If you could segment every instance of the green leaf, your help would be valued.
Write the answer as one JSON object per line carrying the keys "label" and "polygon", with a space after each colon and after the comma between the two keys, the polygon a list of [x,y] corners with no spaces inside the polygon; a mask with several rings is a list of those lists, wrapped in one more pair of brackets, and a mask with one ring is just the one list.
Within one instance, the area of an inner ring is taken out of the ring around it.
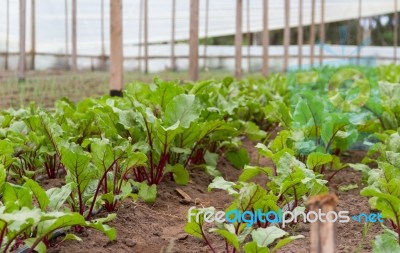
{"label": "green leaf", "polygon": [[307,166],[308,168],[313,170],[318,167],[331,162],[332,161],[332,157],[330,154],[326,154],[318,152],[314,152],[310,154],[309,154],[307,158]]}
{"label": "green leaf", "polygon": [[233,188],[237,185],[235,183],[227,181],[223,178],[223,177],[219,176],[215,178],[214,178],[211,184],[209,184],[208,189],[210,192],[212,188],[213,189],[220,189],[224,190],[228,192],[228,194],[233,195],[239,193]]}
{"label": "green leaf", "polygon": [[36,182],[26,177],[24,177],[25,182],[24,186],[28,187],[36,198],[42,211],[46,211],[45,210],[48,205],[50,201],[44,189]]}
{"label": "green leaf", "polygon": [[373,252],[376,253],[385,253],[400,252],[400,246],[398,240],[394,234],[389,232],[385,230],[386,231],[382,234],[378,235],[374,241],[373,242]]}
{"label": "green leaf", "polygon": [[139,189],[138,195],[144,202],[148,203],[152,203],[156,200],[157,194],[157,187],[156,185],[152,185],[150,186],[145,182],[140,183],[138,182],[133,182],[131,183]]}
{"label": "green leaf", "polygon": [[230,231],[223,229],[219,229],[213,228],[209,231],[215,233],[223,237],[229,244],[233,245],[236,250],[239,251],[240,251],[239,247],[239,243],[238,238],[236,234],[230,232]]}
{"label": "green leaf", "polygon": [[253,178],[261,174],[267,175],[271,175],[272,173],[272,168],[268,167],[263,167],[246,165],[238,180],[246,182],[252,178]]}
{"label": "green leaf", "polygon": [[338,187],[339,191],[346,192],[351,190],[359,188],[358,187],[358,185],[356,184],[349,184],[347,185],[343,185]]}
{"label": "green leaf", "polygon": [[226,157],[229,162],[236,168],[238,169],[242,169],[245,165],[250,163],[250,158],[246,149],[242,148],[236,151],[230,151],[226,153]]}
{"label": "green leaf", "polygon": [[201,107],[195,96],[193,95],[179,94],[181,95],[176,96],[173,100],[166,105],[166,107],[163,119],[164,123],[168,126],[171,126],[179,122],[182,127],[187,128],[189,127],[191,123],[199,117],[201,111]]}
{"label": "green leaf", "polygon": [[187,184],[189,181],[189,174],[182,164],[176,164],[172,166],[173,165],[168,164],[166,167],[164,174],[165,173],[173,173],[173,177],[175,182],[179,185],[187,185]]}
{"label": "green leaf", "polygon": [[289,234],[285,231],[275,226],[269,226],[271,227],[263,228],[259,228],[255,230],[251,233],[253,239],[257,244],[258,247],[266,247],[273,243],[276,240],[283,237],[288,235]]}
{"label": "green leaf", "polygon": [[266,247],[259,247],[255,241],[251,241],[253,242],[246,243],[244,246],[244,249],[245,253],[268,253],[270,252],[268,248]]}
{"label": "green leaf", "polygon": [[48,205],[51,210],[56,211],[60,209],[62,205],[63,205],[70,195],[72,191],[73,185],[72,181],[71,183],[66,184],[60,188],[52,188],[46,191],[46,193],[50,201],[49,200],[49,205]]}

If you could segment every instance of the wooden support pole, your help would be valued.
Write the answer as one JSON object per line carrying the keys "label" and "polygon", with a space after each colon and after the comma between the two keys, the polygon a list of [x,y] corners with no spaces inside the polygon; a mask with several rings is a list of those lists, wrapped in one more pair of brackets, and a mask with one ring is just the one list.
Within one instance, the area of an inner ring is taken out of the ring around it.
{"label": "wooden support pole", "polygon": [[[306,215],[312,220],[316,219],[316,221],[311,223],[310,235],[311,239],[311,246],[310,253],[336,253],[337,249],[336,238],[337,238],[336,231],[336,223],[332,221],[336,218],[336,207],[338,203],[338,197],[334,194],[329,194],[325,195],[320,195],[310,198],[307,204],[310,212]],[[317,216],[319,212],[327,215],[321,217],[320,221]],[[312,215],[308,215],[313,211]]]}
{"label": "wooden support pole", "polygon": [[10,9],[9,4],[9,0],[7,0],[6,5],[6,40],[5,57],[5,70],[8,70],[8,63],[9,45],[9,34],[10,14],[9,16]]}
{"label": "wooden support pole", "polygon": [[303,0],[299,0],[299,17],[298,36],[298,66],[300,70],[302,67],[303,42],[303,4]]}
{"label": "wooden support pole", "polygon": [[284,31],[284,57],[283,68],[283,72],[286,72],[288,69],[289,55],[290,35],[290,16],[289,18],[290,12],[290,0],[285,0],[285,4],[284,9],[285,7],[284,20],[284,26],[285,24]]}
{"label": "wooden support pole", "polygon": [[243,0],[236,0],[236,23],[235,44],[235,76],[238,80],[242,78],[242,16],[243,4]]}
{"label": "wooden support pole", "polygon": [[268,17],[268,11],[269,9],[268,4],[269,0],[263,0],[263,38],[262,42],[263,48],[263,56],[262,73],[264,76],[268,76],[269,72],[269,36]]}
{"label": "wooden support pole", "polygon": [[139,0],[139,21],[138,38],[138,71],[141,72],[142,70],[142,62],[141,58],[142,54],[142,40],[143,16],[143,0]]}
{"label": "wooden support pole", "polygon": [[325,38],[325,0],[321,0],[321,12],[320,29],[320,46],[319,59],[319,63],[321,67],[323,65],[324,51],[323,46],[324,48]]}
{"label": "wooden support pole", "polygon": [[176,70],[176,66],[175,47],[175,31],[176,13],[176,0],[172,0],[172,12],[171,31],[171,70],[174,71]]}
{"label": "wooden support pole", "polygon": [[358,11],[357,28],[357,65],[361,64],[360,63],[361,52],[362,36],[361,18],[362,14],[362,0],[359,0],[358,3]]}
{"label": "wooden support pole", "polygon": [[147,75],[148,71],[148,33],[148,0],[144,0],[144,71]]}
{"label": "wooden support pole", "polygon": [[122,96],[123,82],[123,37],[122,30],[123,32],[122,13],[122,0],[111,0],[110,3],[110,96]]}
{"label": "wooden support pole", "polygon": [[250,73],[251,71],[251,56],[250,58],[251,52],[251,40],[250,23],[250,0],[247,0],[246,3],[246,18],[247,42],[247,68],[248,66],[247,72]]}
{"label": "wooden support pole", "polygon": [[105,35],[104,18],[104,0],[101,0],[101,67],[100,67],[102,71],[105,71],[106,69],[106,63],[105,46]]}
{"label": "wooden support pole", "polygon": [[36,45],[36,4],[35,0],[31,0],[31,58],[30,69],[33,70],[35,69],[35,63]]}
{"label": "wooden support pole", "polygon": [[77,0],[72,0],[72,69],[73,71],[77,71]]}
{"label": "wooden support pole", "polygon": [[199,72],[198,67],[198,61],[199,57],[198,53],[199,37],[198,28],[199,30],[199,0],[190,0],[190,23],[189,46],[189,76],[190,80],[195,81],[198,79]]}
{"label": "wooden support pole", "polygon": [[206,1],[205,14],[205,32],[204,43],[203,60],[203,69],[207,71],[208,70],[207,57],[208,38],[208,33],[209,9],[209,0],[204,0]]}
{"label": "wooden support pole", "polygon": [[68,22],[69,24],[68,15],[68,0],[63,1],[65,2],[65,66],[67,71],[69,68],[69,31]]}
{"label": "wooden support pole", "polygon": [[312,68],[314,65],[314,56],[315,38],[315,33],[316,35],[315,26],[315,14],[316,4],[316,0],[312,0],[311,13],[311,17],[310,36],[310,64]]}
{"label": "wooden support pole", "polygon": [[398,37],[398,26],[399,28],[398,21],[399,23],[398,16],[398,5],[397,1],[399,0],[394,0],[394,10],[395,8],[394,17],[394,37],[393,35],[394,44],[393,42],[394,48],[394,64],[397,64],[397,55]]}
{"label": "wooden support pole", "polygon": [[20,0],[19,13],[19,59],[18,78],[20,82],[21,82],[25,81],[26,63],[26,44],[25,46],[26,40],[26,0]]}

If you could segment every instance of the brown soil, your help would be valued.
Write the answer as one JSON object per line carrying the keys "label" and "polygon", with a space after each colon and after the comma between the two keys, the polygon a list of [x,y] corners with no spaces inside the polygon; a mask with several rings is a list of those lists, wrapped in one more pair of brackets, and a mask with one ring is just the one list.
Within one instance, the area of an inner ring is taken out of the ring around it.
{"label": "brown soil", "polygon": [[[108,252],[121,253],[125,252],[152,253],[166,252],[185,253],[210,252],[208,248],[203,241],[186,235],[183,229],[188,208],[196,204],[205,207],[213,206],[218,210],[223,210],[229,205],[231,198],[224,192],[215,190],[208,192],[207,188],[212,178],[199,169],[190,170],[191,180],[188,186],[179,187],[191,197],[196,203],[184,203],[182,198],[176,191],[177,185],[172,182],[163,182],[158,188],[158,197],[156,202],[151,205],[126,201],[117,213],[117,218],[108,225],[117,229],[117,241],[109,242],[105,236],[95,231],[89,230],[82,235],[83,243],[73,241],[63,242],[50,249],[49,252],[53,253]],[[331,182],[331,191],[336,193],[340,201],[338,209],[350,211],[350,215],[369,212],[369,207],[367,199],[360,196],[359,192],[361,188],[361,175],[349,169],[338,174]],[[375,224],[369,230],[368,237],[362,238],[361,232],[364,224],[352,221],[348,223],[337,223],[338,244],[339,252],[371,252],[370,242],[380,231],[380,226]],[[309,252],[309,232],[310,224],[299,224],[287,231],[293,235],[302,234],[305,238],[288,245],[278,252]],[[241,173],[221,158],[218,167],[226,180],[235,181]],[[359,162],[366,153],[363,151],[351,151],[349,156],[342,158],[347,162]],[[214,243],[217,252],[224,252],[224,244],[219,238],[210,236],[210,238]],[[358,184],[359,188],[346,192],[341,192],[337,190],[339,186],[351,184]],[[245,141],[245,146],[249,151],[254,162],[256,158],[256,151],[253,143]],[[269,165],[269,161],[263,160],[262,165]],[[257,179],[260,183],[266,181],[263,179]]]}

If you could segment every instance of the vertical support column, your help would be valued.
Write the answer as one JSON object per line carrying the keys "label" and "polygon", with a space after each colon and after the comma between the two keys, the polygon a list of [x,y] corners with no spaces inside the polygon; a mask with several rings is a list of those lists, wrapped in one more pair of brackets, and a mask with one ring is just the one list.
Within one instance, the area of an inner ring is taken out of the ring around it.
{"label": "vertical support column", "polygon": [[394,39],[393,37],[394,43],[393,42],[394,47],[394,64],[397,64],[397,55],[398,37],[398,21],[399,23],[398,16],[398,0],[394,0],[394,7],[395,11],[394,16]]}
{"label": "vertical support column", "polygon": [[236,0],[236,23],[235,44],[235,76],[238,80],[242,78],[242,18],[243,0]]}
{"label": "vertical support column", "polygon": [[199,36],[198,32],[199,26],[199,0],[190,0],[190,23],[189,46],[189,79],[193,81],[197,80],[198,78],[198,54]]}
{"label": "vertical support column", "polygon": [[319,63],[321,67],[323,65],[324,53],[323,46],[324,48],[325,38],[325,26],[324,22],[325,18],[325,0],[321,0],[321,12],[320,29],[320,42]]}
{"label": "vertical support column", "polygon": [[65,5],[65,66],[67,71],[69,68],[69,32],[68,21],[69,23],[68,16],[68,0],[66,0],[64,1]]}
{"label": "vertical support column", "polygon": [[208,70],[207,57],[208,38],[208,31],[209,7],[209,0],[204,0],[206,1],[205,18],[205,35],[204,39],[205,43],[204,42],[203,60],[203,66],[204,70]]}
{"label": "vertical support column", "polygon": [[285,4],[284,9],[285,7],[284,21],[285,28],[284,26],[284,57],[283,68],[283,72],[286,72],[288,69],[289,55],[290,35],[290,17],[289,19],[290,11],[290,0],[285,0]]}
{"label": "vertical support column", "polygon": [[[310,212],[315,215],[310,215],[310,219],[317,219],[317,222],[311,223],[310,233],[311,241],[310,253],[333,253],[337,252],[336,237],[336,222],[328,222],[336,219],[336,207],[338,203],[337,195],[333,194],[328,195],[318,195],[309,199],[307,204]],[[327,214],[324,217],[318,220],[317,216],[319,212]],[[334,213],[335,211],[335,215],[331,215]]]}
{"label": "vertical support column", "polygon": [[144,0],[144,71],[147,75],[148,71],[148,0]]}
{"label": "vertical support column", "polygon": [[171,70],[174,71],[176,70],[176,66],[175,49],[175,30],[176,12],[176,0],[172,0],[172,13],[171,32]]}
{"label": "vertical support column", "polygon": [[26,63],[26,44],[25,46],[26,40],[26,0],[20,0],[19,13],[19,61],[18,76],[19,82],[21,82],[25,81]]}
{"label": "vertical support column", "polygon": [[9,16],[10,9],[9,4],[9,0],[7,0],[6,5],[6,45],[5,52],[6,50],[5,59],[5,70],[8,70],[8,63],[9,45],[9,26],[10,14]]}
{"label": "vertical support column", "polygon": [[268,14],[269,9],[268,4],[269,0],[263,0],[263,32],[262,36],[263,36],[262,42],[263,48],[263,56],[262,73],[264,76],[268,76],[269,72],[269,39]]}
{"label": "vertical support column", "polygon": [[361,23],[362,9],[362,0],[359,0],[358,3],[358,11],[357,28],[357,65],[361,64],[360,63],[361,51],[362,32],[361,27],[360,21]]}
{"label": "vertical support column", "polygon": [[31,0],[31,58],[30,69],[33,70],[35,69],[35,64],[36,46],[36,2],[35,0]]}
{"label": "vertical support column", "polygon": [[105,40],[104,17],[104,0],[101,0],[101,70],[105,71],[106,69],[106,63],[105,46]]}
{"label": "vertical support column", "polygon": [[73,71],[77,71],[77,0],[72,0],[72,69]]}
{"label": "vertical support column", "polygon": [[250,0],[247,0],[246,3],[246,18],[247,42],[247,68],[248,66],[247,72],[250,73],[251,71],[251,40],[250,23]]}
{"label": "vertical support column", "polygon": [[138,37],[138,71],[141,72],[142,70],[142,33],[143,23],[142,25],[143,19],[143,0],[139,0],[139,20]]}
{"label": "vertical support column", "polygon": [[122,16],[122,0],[111,0],[110,3],[110,66],[110,96],[122,96],[123,82],[123,51]]}
{"label": "vertical support column", "polygon": [[315,8],[316,2],[316,0],[312,0],[311,13],[311,17],[310,36],[310,64],[312,68],[314,65],[314,56],[315,38],[315,33],[316,35],[315,26],[315,12],[316,6]]}
{"label": "vertical support column", "polygon": [[298,66],[300,70],[302,67],[303,43],[303,4],[303,0],[299,0],[299,16],[298,35]]}

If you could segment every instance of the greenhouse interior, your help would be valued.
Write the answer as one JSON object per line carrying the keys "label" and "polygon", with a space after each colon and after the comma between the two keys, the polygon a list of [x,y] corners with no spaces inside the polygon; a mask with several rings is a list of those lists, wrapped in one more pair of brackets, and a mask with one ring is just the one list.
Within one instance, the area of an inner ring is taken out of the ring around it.
{"label": "greenhouse interior", "polygon": [[399,20],[400,0],[185,0],[0,0],[0,253],[82,253],[86,252],[147,253],[400,253],[400,51]]}

